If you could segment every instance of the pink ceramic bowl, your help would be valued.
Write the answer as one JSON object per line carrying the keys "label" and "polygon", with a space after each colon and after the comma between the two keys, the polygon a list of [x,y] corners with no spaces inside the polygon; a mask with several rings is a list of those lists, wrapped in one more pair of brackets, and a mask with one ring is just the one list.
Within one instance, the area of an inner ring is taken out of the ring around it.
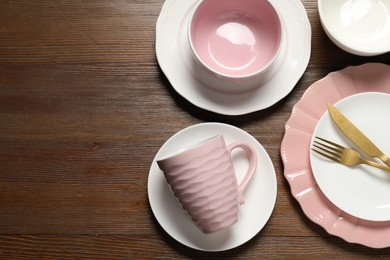
{"label": "pink ceramic bowl", "polygon": [[266,71],[271,65],[277,56],[281,47],[282,35],[282,28],[280,19],[278,13],[270,2],[266,0],[201,0],[195,7],[190,17],[188,31],[188,35],[190,46],[196,60],[204,68],[213,75],[224,80],[241,82],[241,81],[257,77]]}

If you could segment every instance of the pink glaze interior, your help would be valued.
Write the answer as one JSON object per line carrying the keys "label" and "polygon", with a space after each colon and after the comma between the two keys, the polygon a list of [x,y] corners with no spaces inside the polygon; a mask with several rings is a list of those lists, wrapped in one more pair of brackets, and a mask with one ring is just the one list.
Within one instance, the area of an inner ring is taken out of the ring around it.
{"label": "pink glaze interior", "polygon": [[198,7],[195,12],[190,25],[190,41],[195,52],[195,54],[204,65],[216,73],[232,77],[246,77],[261,71],[270,64],[277,54],[281,43],[281,24],[278,16],[272,5],[266,0],[203,0]]}

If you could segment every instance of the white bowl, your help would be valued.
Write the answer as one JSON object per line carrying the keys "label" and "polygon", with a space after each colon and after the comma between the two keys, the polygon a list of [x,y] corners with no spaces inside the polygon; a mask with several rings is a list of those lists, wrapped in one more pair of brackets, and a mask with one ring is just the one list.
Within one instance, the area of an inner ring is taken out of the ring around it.
{"label": "white bowl", "polygon": [[318,9],[322,25],[327,35],[337,46],[346,51],[353,54],[363,56],[374,56],[390,52],[390,0],[318,0]]}

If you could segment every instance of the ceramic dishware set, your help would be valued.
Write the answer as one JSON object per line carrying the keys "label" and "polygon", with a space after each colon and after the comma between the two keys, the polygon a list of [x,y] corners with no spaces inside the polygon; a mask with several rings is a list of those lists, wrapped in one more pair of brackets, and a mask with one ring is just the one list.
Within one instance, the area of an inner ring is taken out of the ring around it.
{"label": "ceramic dishware set", "polygon": [[[299,0],[280,1],[276,0],[165,0],[156,27],[156,54],[160,67],[175,90],[187,100],[200,108],[224,115],[242,115],[270,107],[288,94],[306,70],[311,53],[311,29],[305,9]],[[158,222],[169,235],[186,246],[205,251],[221,251],[236,247],[248,241],[264,227],[272,213],[276,200],[277,189],[275,172],[271,159],[260,143],[248,133],[231,125],[219,123],[204,123],[185,128],[168,139],[155,156],[149,173],[148,195],[151,208]],[[327,109],[330,102],[362,126],[377,144],[383,144],[385,134],[390,128],[388,122],[380,129],[373,129],[375,117],[362,117],[357,115],[374,113],[378,109],[388,114],[390,107],[390,65],[370,63],[332,73],[310,86],[300,101],[294,106],[292,114],[286,125],[285,134],[281,146],[281,156],[285,167],[284,174],[290,185],[292,195],[297,199],[306,215],[329,232],[347,241],[377,248],[390,247],[390,196],[379,197],[377,190],[388,194],[390,182],[390,174],[374,172],[370,176],[364,168],[350,168],[310,153],[317,136],[324,136],[344,146],[349,146],[330,121]],[[390,4],[380,0],[335,1],[318,0],[318,9],[324,31],[337,46],[350,53],[363,56],[373,56],[390,51]],[[365,103],[373,109],[356,112],[351,108],[357,104]],[[368,183],[372,187],[359,194],[359,190]],[[343,178],[352,185],[343,185],[336,178]],[[344,192],[349,192],[360,199],[354,200]],[[333,182],[339,182],[336,189],[330,188]],[[365,199],[362,208],[355,203]],[[367,30],[357,30],[364,24]]]}

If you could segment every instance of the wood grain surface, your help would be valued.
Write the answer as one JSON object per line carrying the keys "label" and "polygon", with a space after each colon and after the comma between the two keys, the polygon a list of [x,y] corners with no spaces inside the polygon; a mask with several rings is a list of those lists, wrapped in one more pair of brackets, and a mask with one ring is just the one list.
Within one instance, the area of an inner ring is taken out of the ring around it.
{"label": "wood grain surface", "polygon": [[[379,62],[390,64],[390,54],[373,57],[358,57],[340,50],[326,36],[320,25],[316,0],[303,0],[312,28],[312,52],[308,68],[294,89],[287,97],[268,109],[242,116],[223,116],[199,109],[177,94],[160,69],[155,56],[155,25],[164,0],[93,0],[87,1],[65,0],[0,0],[0,259],[228,259],[365,259],[390,258],[390,249],[372,249],[361,245],[351,244],[329,234],[306,217],[290,192],[290,188],[283,176],[283,166],[279,152],[285,124],[295,104],[310,85],[333,71],[368,62]],[[202,122],[223,122],[239,127],[253,135],[267,150],[275,166],[278,184],[277,202],[273,214],[264,229],[250,241],[235,249],[217,253],[205,253],[185,247],[169,236],[159,225],[150,209],[147,194],[147,182],[150,165],[157,151],[168,138],[181,129]]]}

